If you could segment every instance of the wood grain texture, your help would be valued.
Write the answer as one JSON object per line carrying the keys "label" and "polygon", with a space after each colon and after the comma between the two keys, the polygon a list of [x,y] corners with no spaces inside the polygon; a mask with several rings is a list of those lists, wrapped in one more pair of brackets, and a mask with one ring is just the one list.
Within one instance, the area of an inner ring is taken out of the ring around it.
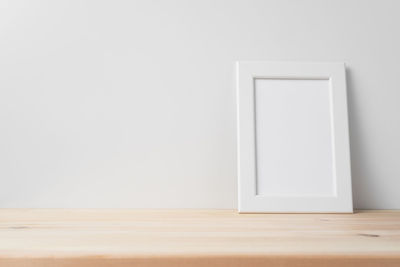
{"label": "wood grain texture", "polygon": [[353,266],[361,264],[365,266],[400,266],[400,211],[361,211],[354,214],[238,214],[234,211],[224,210],[147,210],[49,209],[1,209],[0,214],[0,267],[19,266],[99,266],[145,266],[259,266]]}

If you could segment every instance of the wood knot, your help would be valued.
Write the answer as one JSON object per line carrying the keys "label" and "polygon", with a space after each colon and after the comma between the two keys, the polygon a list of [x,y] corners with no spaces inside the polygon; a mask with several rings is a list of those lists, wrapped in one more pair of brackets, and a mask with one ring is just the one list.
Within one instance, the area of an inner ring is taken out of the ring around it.
{"label": "wood knot", "polygon": [[358,234],[359,236],[372,237],[380,237],[380,235],[374,234],[369,234],[362,233]]}
{"label": "wood knot", "polygon": [[9,227],[9,229],[27,229],[30,227],[24,226],[11,226],[13,227]]}

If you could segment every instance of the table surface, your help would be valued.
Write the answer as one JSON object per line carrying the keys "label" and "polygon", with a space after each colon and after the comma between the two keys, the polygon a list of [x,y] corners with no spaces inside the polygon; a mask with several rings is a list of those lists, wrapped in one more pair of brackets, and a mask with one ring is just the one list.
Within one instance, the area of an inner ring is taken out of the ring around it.
{"label": "table surface", "polygon": [[100,209],[0,209],[0,266],[161,266],[240,266],[306,266],[318,266],[322,263],[326,266],[351,266],[362,263],[366,266],[400,266],[400,211],[359,211],[352,214],[240,214],[231,210],[156,210]]}

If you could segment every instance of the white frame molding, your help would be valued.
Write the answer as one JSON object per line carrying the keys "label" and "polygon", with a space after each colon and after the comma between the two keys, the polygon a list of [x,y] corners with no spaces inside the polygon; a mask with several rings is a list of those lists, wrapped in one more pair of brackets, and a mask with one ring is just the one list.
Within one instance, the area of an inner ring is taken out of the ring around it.
{"label": "white frame molding", "polygon": [[[242,213],[268,212],[273,213],[337,213],[353,213],[350,157],[348,125],[347,98],[344,63],[311,63],[289,62],[237,62],[237,119],[238,141],[238,210]],[[255,79],[306,79],[312,80],[321,79],[328,80],[330,86],[332,131],[333,161],[333,171],[336,184],[336,192],[331,196],[301,196],[257,195],[256,158],[256,139],[255,130],[256,124],[255,115]]]}

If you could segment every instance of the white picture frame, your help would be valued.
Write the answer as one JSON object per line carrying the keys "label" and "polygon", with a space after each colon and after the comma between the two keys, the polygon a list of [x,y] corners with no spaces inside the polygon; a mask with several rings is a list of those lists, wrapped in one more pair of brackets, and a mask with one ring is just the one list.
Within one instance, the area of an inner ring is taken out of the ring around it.
{"label": "white picture frame", "polygon": [[346,84],[344,63],[261,62],[237,62],[237,112],[238,146],[238,209],[240,213],[353,213],[349,140]]}

